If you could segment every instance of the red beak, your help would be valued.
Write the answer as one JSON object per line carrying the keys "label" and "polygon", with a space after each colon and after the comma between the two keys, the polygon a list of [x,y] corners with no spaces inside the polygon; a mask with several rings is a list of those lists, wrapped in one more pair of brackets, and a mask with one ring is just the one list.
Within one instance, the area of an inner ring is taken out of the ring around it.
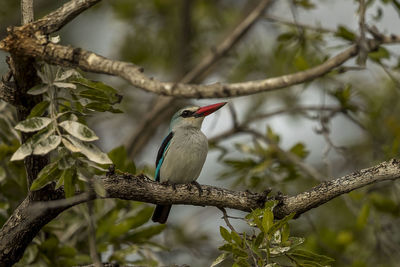
{"label": "red beak", "polygon": [[220,102],[222,103],[218,103],[202,107],[201,107],[195,112],[195,116],[198,117],[204,117],[211,114],[212,113],[216,111],[226,104],[228,102]]}

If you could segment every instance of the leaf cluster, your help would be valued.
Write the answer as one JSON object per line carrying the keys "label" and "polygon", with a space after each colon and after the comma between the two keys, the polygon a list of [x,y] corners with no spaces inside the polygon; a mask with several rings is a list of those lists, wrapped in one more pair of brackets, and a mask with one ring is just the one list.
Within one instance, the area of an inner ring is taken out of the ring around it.
{"label": "leaf cluster", "polygon": [[304,242],[304,238],[290,236],[289,226],[288,222],[294,217],[294,213],[280,220],[274,220],[273,209],[277,203],[276,201],[270,201],[265,203],[265,208],[261,209],[257,209],[253,211],[245,217],[246,222],[252,228],[253,234],[239,233],[232,229],[230,231],[221,226],[220,233],[224,240],[225,244],[218,248],[224,252],[214,262],[212,266],[216,266],[229,257],[233,258],[234,263],[232,266],[238,267],[251,266],[289,266],[302,266],[306,267],[313,266],[327,266],[334,261],[331,258],[298,248]]}

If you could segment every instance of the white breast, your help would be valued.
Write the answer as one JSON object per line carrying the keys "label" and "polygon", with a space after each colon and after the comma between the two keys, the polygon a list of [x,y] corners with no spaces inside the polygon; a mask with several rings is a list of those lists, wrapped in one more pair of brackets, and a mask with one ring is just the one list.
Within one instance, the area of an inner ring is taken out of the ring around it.
{"label": "white breast", "polygon": [[166,153],[160,172],[160,182],[168,181],[174,183],[189,183],[196,180],[199,176],[207,155],[208,149],[208,142],[206,137],[198,128],[184,128],[176,130]]}

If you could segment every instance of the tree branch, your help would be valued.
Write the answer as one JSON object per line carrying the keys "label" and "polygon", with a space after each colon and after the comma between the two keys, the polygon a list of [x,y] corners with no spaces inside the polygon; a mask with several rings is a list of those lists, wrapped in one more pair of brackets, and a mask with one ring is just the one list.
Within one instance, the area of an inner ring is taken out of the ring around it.
{"label": "tree branch", "polygon": [[[102,178],[103,183],[107,194],[105,198],[115,198],[138,201],[155,204],[178,204],[198,206],[211,206],[229,208],[249,212],[254,209],[262,207],[267,198],[266,194],[270,192],[270,188],[263,193],[254,193],[247,191],[235,191],[207,185],[201,185],[203,193],[199,194],[198,188],[189,184],[176,184],[175,189],[170,185],[164,185],[149,179],[142,176],[124,175],[113,174]],[[400,178],[400,161],[394,159],[382,163],[373,167],[367,168],[339,178],[323,182],[307,191],[294,196],[277,196],[282,202],[274,209],[274,213],[277,218],[281,218],[292,213],[299,215],[311,209],[319,206],[336,197],[367,185],[388,180],[394,180]],[[64,208],[73,206],[96,198],[94,191],[82,193],[85,195],[78,195],[70,199],[35,203],[37,204],[34,214],[37,208],[44,210],[50,208]],[[57,205],[51,205],[53,202]]]}
{"label": "tree branch", "polygon": [[77,16],[84,11],[102,0],[71,0],[63,5],[63,6],[50,13],[41,19],[38,20],[33,23],[34,27],[41,30],[43,34],[49,34],[55,32],[59,30]]}
{"label": "tree branch", "polygon": [[[51,43],[43,36],[34,36],[19,28],[9,29],[9,34],[0,44],[0,49],[20,55],[29,56],[46,61],[47,63],[73,67],[79,67],[85,71],[107,74],[118,76],[128,81],[133,85],[144,90],[158,94],[172,96],[190,98],[214,98],[240,96],[275,90],[298,84],[315,79],[324,75],[353,57],[358,54],[358,46],[354,45],[323,63],[307,70],[268,79],[228,84],[218,83],[207,85],[187,84],[181,83],[161,82],[148,77],[142,73],[143,69],[131,63],[113,60],[101,56],[89,51],[78,48],[74,48]],[[400,42],[400,36],[392,35],[379,42],[375,40],[370,40],[370,50],[374,50],[382,43],[395,43]]]}
{"label": "tree branch", "polygon": [[383,162],[376,166],[361,170],[334,180],[326,181],[314,187],[308,191],[299,194],[295,196],[287,197],[288,196],[283,197],[281,203],[274,209],[274,213],[277,218],[281,218],[289,214],[294,213],[298,216],[301,214],[321,205],[341,195],[362,187],[375,183],[390,180],[394,180],[400,178],[400,161],[393,159],[389,161]]}
{"label": "tree branch", "polygon": [[[43,19],[25,26],[8,29],[9,34],[0,44],[0,49],[7,51],[20,56],[28,56],[45,61],[51,64],[66,66],[79,67],[86,71],[113,75],[121,77],[137,87],[147,91],[163,95],[190,98],[215,98],[247,95],[279,89],[305,82],[322,76],[358,54],[359,50],[358,45],[354,45],[319,65],[304,71],[268,79],[236,83],[228,84],[218,83],[207,85],[201,85],[180,83],[162,82],[153,79],[143,74],[143,69],[130,63],[108,59],[92,52],[81,49],[58,45],[51,43],[42,34],[57,30],[87,7],[98,2],[94,0],[74,0],[69,2]],[[369,51],[376,49],[382,43],[396,43],[400,41],[400,36],[392,35],[381,40],[369,40]],[[38,26],[41,30],[38,35]]]}
{"label": "tree branch", "polygon": [[34,19],[33,0],[21,0],[21,19],[22,25],[24,25],[32,22]]}
{"label": "tree branch", "polygon": [[136,87],[140,88],[147,91],[163,95],[190,98],[216,98],[248,95],[263,92],[275,90],[312,80],[329,72],[334,68],[339,66],[358,53],[358,47],[354,45],[344,51],[321,64],[308,70],[269,79],[228,84],[218,83],[207,85],[161,82],[146,76],[142,73],[143,69],[131,63],[119,61],[111,60],[86,50],[49,43],[44,37],[35,39],[33,36],[26,36],[26,32],[15,29],[0,43],[0,49],[21,55],[27,55],[51,64],[73,67],[79,67],[85,71],[107,74],[118,76],[126,80]]}
{"label": "tree branch", "polygon": [[[227,35],[224,40],[209,52],[195,67],[180,79],[179,83],[191,83],[201,81],[200,77],[204,78],[205,74],[224,56],[237,44],[262,15],[267,8],[271,5],[272,1],[270,0],[263,0],[234,28],[232,32]],[[128,153],[132,158],[139,153],[155,131],[154,130],[166,117],[170,117],[175,112],[172,108],[177,99],[172,98],[160,97],[152,107],[150,112],[146,113],[145,118],[141,121],[128,141],[127,148]]]}
{"label": "tree branch", "polygon": [[[246,191],[234,191],[206,185],[201,186],[203,194],[199,195],[197,187],[184,184],[176,186],[176,190],[171,186],[164,185],[141,176],[123,175],[114,174],[102,178],[107,194],[106,198],[115,198],[138,201],[156,204],[179,204],[201,206],[212,206],[230,208],[249,212],[253,209],[262,207],[267,198],[266,194],[253,193]],[[61,189],[48,194],[48,199],[57,201],[34,201],[28,196],[3,226],[0,232],[0,266],[8,266],[19,260],[27,246],[40,229],[64,210],[75,205],[89,201],[96,198],[94,191],[86,192],[71,199],[63,199],[63,193]],[[319,184],[308,191],[294,196],[278,196],[279,203],[274,210],[275,218],[281,218],[292,213],[299,215],[323,204],[336,197],[351,191],[370,184],[388,180],[394,180],[400,178],[400,162],[396,160],[391,160],[370,168],[357,171],[349,175]]]}

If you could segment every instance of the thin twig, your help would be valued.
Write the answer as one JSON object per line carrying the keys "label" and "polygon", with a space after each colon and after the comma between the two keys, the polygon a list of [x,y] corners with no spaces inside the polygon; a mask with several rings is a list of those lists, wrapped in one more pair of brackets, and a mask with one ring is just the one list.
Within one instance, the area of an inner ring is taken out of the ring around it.
{"label": "thin twig", "polygon": [[[234,232],[239,235],[239,234],[234,228],[230,222],[228,218],[229,217],[225,209],[226,208],[221,207],[217,207],[222,211],[223,215],[222,219],[223,218],[226,224],[230,229],[233,233]],[[255,265],[253,266],[257,266],[257,260],[255,255],[253,252],[253,251],[248,244],[246,238],[246,237],[244,234],[243,240],[245,244],[248,249],[249,253],[250,254],[253,261]]]}
{"label": "thin twig", "polygon": [[281,24],[289,26],[299,27],[310,30],[323,33],[328,33],[335,34],[336,32],[336,30],[307,24],[297,21],[295,22],[287,20],[286,19],[271,15],[265,15],[267,16],[263,17],[264,19],[272,22]]}
{"label": "thin twig", "polygon": [[88,224],[88,235],[90,251],[90,255],[95,266],[96,267],[103,267],[100,257],[97,251],[96,244],[96,235],[95,224],[93,216],[93,202],[87,202],[86,205],[88,209],[88,210],[87,214],[86,212]]}
{"label": "thin twig", "polygon": [[321,181],[323,180],[323,176],[314,168],[310,165],[307,164],[301,159],[296,155],[290,152],[291,151],[286,151],[279,147],[279,145],[277,144],[267,136],[260,133],[254,130],[248,129],[247,129],[243,131],[250,133],[258,138],[265,141],[268,145],[276,151],[283,156],[289,161],[299,168],[303,173],[309,176],[313,179],[317,181]]}
{"label": "thin twig", "polygon": [[359,27],[360,35],[358,40],[358,44],[360,48],[358,60],[358,62],[361,67],[365,67],[366,61],[368,57],[368,45],[366,35],[366,26],[365,21],[366,5],[365,0],[359,0]]}

